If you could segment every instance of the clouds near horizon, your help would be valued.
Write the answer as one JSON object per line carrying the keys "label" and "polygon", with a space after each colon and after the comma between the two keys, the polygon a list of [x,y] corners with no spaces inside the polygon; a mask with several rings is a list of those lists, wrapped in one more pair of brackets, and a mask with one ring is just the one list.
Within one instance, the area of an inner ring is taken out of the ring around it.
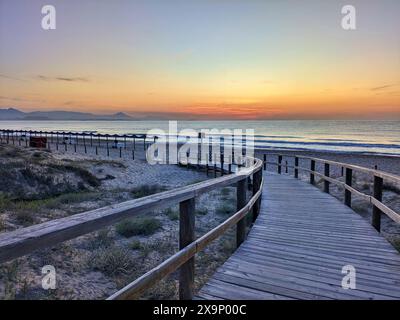
{"label": "clouds near horizon", "polygon": [[119,111],[146,116],[167,115],[191,118],[219,119],[223,117],[239,119],[314,118],[400,118],[400,44],[398,40],[400,2],[393,0],[352,0],[357,12],[357,30],[345,31],[341,26],[343,0],[324,1],[314,0],[258,1],[132,0],[101,1],[97,0],[70,1],[52,0],[57,12],[57,29],[45,31],[41,27],[41,0],[0,0],[0,106],[6,107],[13,103],[19,108],[26,110],[60,110],[65,109],[98,113],[111,113]]}

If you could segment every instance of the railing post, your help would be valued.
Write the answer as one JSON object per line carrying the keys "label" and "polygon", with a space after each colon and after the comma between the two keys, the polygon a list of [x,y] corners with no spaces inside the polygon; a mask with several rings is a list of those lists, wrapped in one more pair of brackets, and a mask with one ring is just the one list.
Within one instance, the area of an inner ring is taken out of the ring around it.
{"label": "railing post", "polygon": [[[324,168],[324,175],[327,177],[331,176],[330,175],[330,167],[329,163],[325,163]],[[330,190],[330,185],[329,181],[325,180],[324,181],[324,192],[328,193],[330,192],[329,188]]]}
{"label": "railing post", "polygon": [[281,174],[281,171],[282,167],[281,169],[282,163],[282,155],[279,155],[278,158],[278,174]]}
{"label": "railing post", "polygon": [[314,184],[315,182],[315,176],[313,172],[315,171],[315,160],[311,160],[310,170],[311,168],[310,177],[310,184]]}
{"label": "railing post", "polygon": [[265,154],[263,154],[263,170],[265,171],[267,168],[267,155]]}
{"label": "railing post", "polygon": [[220,157],[220,162],[221,172],[221,176],[225,175],[224,174],[224,154],[221,154]]}
{"label": "railing post", "polygon": [[[181,250],[194,241],[195,241],[195,199],[194,198],[187,200],[180,203],[180,221],[179,244],[179,249]],[[191,258],[179,268],[179,300],[190,300],[193,298],[194,278],[194,272],[195,264],[194,257]]]}
{"label": "railing post", "polygon": [[[246,180],[248,179],[241,179],[237,184],[237,211],[238,211],[243,208],[246,204]],[[246,229],[246,225],[245,218],[242,218],[237,224],[236,231],[236,235],[237,247],[239,247],[245,239]]]}
{"label": "railing post", "polygon": [[[252,192],[253,196],[258,192],[261,185],[262,174],[262,170],[260,168],[260,170],[253,174],[253,188]],[[259,213],[260,207],[260,197],[259,200],[256,201],[253,206],[252,213],[252,217],[254,223],[257,218]]]}
{"label": "railing post", "polygon": [[[345,181],[346,185],[351,186],[352,186],[352,169],[346,168],[346,172]],[[347,206],[351,207],[351,192],[345,188],[345,197],[344,202]]]}
{"label": "railing post", "polygon": [[297,180],[298,177],[298,173],[299,159],[298,157],[297,157],[295,157],[295,162],[294,167],[295,165],[294,172],[294,176]]}
{"label": "railing post", "polygon": [[[374,177],[374,188],[373,195],[376,200],[381,201],[382,201],[383,180],[381,177],[375,176]],[[373,204],[372,222],[372,226],[379,232],[380,232],[381,226],[381,213],[382,213],[380,209],[374,205]]]}

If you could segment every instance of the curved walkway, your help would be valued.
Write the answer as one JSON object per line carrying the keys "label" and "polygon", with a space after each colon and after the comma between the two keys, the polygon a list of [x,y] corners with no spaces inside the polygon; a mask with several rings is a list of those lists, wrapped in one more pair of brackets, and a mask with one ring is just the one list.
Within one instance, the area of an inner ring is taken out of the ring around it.
{"label": "curved walkway", "polygon": [[[260,214],[247,239],[240,247],[217,271],[197,295],[197,299],[400,299],[400,254],[364,219],[338,200],[309,184],[288,176],[266,173]],[[343,289],[341,284],[344,276],[342,268],[348,265],[355,266],[355,289]]]}

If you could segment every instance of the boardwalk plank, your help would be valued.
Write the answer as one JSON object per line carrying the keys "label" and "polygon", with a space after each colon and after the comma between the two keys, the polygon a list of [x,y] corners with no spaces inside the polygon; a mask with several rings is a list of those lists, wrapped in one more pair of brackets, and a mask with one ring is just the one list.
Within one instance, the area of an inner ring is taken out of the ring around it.
{"label": "boardwalk plank", "polygon": [[[198,293],[198,297],[204,299],[360,299],[400,299],[400,255],[367,221],[336,199],[305,182],[286,176],[266,173],[260,214],[247,239],[233,255],[220,267],[209,281]],[[346,290],[341,287],[342,276],[342,267],[349,264],[356,268],[356,290]]]}

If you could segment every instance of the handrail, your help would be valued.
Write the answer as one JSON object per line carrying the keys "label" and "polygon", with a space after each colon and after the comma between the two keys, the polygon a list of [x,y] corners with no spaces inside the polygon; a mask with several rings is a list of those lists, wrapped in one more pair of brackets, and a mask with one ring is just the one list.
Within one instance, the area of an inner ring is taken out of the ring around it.
{"label": "handrail", "polygon": [[244,207],[222,223],[193,242],[176,253],[172,256],[131,283],[112,295],[106,300],[120,300],[131,299],[136,297],[145,290],[149,288],[179,268],[183,264],[193,257],[193,256],[207,247],[207,245],[219,237],[245,217],[250,211],[256,202],[260,197],[262,193],[263,179],[262,179],[259,190],[252,197]]}
{"label": "handrail", "polygon": [[[83,235],[113,224],[119,221],[151,210],[165,208],[180,202],[180,228],[180,239],[187,239],[180,243],[181,251],[179,256],[185,254],[185,248],[190,245],[196,249],[194,254],[215,238],[218,231],[225,231],[227,227],[237,223],[237,240],[238,246],[245,239],[246,227],[242,218],[253,208],[253,221],[259,213],[259,203],[262,190],[262,160],[253,158],[245,157],[245,164],[250,167],[238,167],[238,172],[175,189],[109,206],[54,220],[9,232],[0,234],[0,263],[26,255],[38,249],[42,249]],[[194,199],[203,193],[222,187],[231,185],[238,183],[238,212],[233,216],[220,225],[205,236],[193,242],[194,232],[189,226],[194,220],[194,210],[188,210],[194,208]],[[192,286],[187,275],[194,272],[189,261],[190,257],[186,256],[175,269],[181,266],[181,273],[185,277],[179,282],[183,289],[179,298],[188,299],[192,297]],[[246,198],[245,194],[247,189],[245,185],[249,176],[253,176],[253,196],[247,204],[243,202]],[[174,261],[174,256],[167,261]],[[193,207],[189,206],[193,203]]]}
{"label": "handrail", "polygon": [[[282,173],[282,167],[287,168],[293,168],[295,177],[298,178],[298,170],[308,172],[310,176],[310,183],[314,185],[314,176],[317,176],[324,180],[324,191],[329,193],[329,184],[335,184],[344,188],[346,205],[351,206],[351,194],[354,194],[373,205],[372,224],[378,232],[380,231],[381,221],[381,214],[383,213],[397,223],[400,223],[400,214],[382,203],[383,183],[383,179],[400,184],[400,176],[388,173],[375,169],[371,169],[356,165],[329,160],[313,157],[298,155],[293,155],[274,153],[269,153],[263,155],[264,171],[267,165],[274,165],[278,167],[278,173]],[[374,178],[374,191],[373,195],[368,195],[356,189],[352,185],[353,170],[372,175]],[[345,182],[330,177],[330,165],[338,166],[346,169]],[[306,168],[299,166],[299,159],[310,160],[311,165],[311,169]],[[295,165],[291,166],[282,163],[283,157],[291,158],[295,158]],[[325,166],[324,173],[317,172],[314,165],[318,162],[321,163]],[[278,156],[278,162],[267,161],[267,155]]]}
{"label": "handrail", "polygon": [[[391,181],[400,183],[400,176],[392,174],[379,170],[367,168],[361,166],[345,163],[314,157],[300,155],[296,154],[294,155],[275,153],[268,153],[264,155],[272,155],[285,157],[312,160],[318,162],[325,163],[337,166],[354,170],[359,171],[377,176]],[[283,164],[280,164],[276,162],[267,161],[266,163],[272,165],[280,165],[283,167],[287,167]],[[298,168],[301,169],[306,169],[304,168]]]}
{"label": "handrail", "polygon": [[378,170],[367,168],[361,166],[350,164],[335,161],[318,158],[313,157],[303,156],[296,155],[295,157],[302,159],[315,160],[313,161],[320,162],[335,165],[345,168],[354,170],[359,171],[365,173],[371,174],[378,177],[400,183],[400,176],[398,176]]}

